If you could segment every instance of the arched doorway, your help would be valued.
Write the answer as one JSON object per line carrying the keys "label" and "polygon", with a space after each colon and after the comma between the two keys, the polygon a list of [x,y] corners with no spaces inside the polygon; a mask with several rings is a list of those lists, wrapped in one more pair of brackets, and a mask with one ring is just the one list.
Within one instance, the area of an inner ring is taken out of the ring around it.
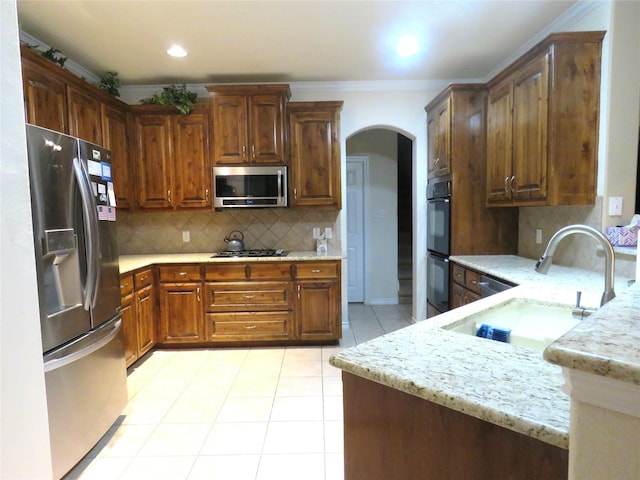
{"label": "arched doorway", "polygon": [[[347,248],[349,259],[347,286],[350,303],[359,302],[370,305],[389,306],[403,306],[402,310],[411,318],[413,294],[413,253],[412,242],[413,219],[412,208],[413,200],[412,175],[413,139],[390,127],[373,127],[357,132],[346,139],[347,173],[346,211],[347,215]],[[363,283],[360,296],[354,288],[354,279],[358,268],[362,268],[361,275]],[[355,219],[361,219],[362,223],[358,228],[360,244],[353,237]],[[355,260],[358,247],[362,249],[362,262]],[[362,180],[362,186],[355,181],[359,175]]]}

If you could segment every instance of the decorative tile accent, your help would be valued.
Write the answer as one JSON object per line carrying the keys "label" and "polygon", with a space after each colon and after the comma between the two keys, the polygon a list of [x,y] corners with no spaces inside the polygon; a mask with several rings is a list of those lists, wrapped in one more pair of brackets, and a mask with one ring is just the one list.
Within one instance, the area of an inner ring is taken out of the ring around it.
{"label": "decorative tile accent", "polygon": [[[212,252],[224,250],[226,246],[224,239],[232,230],[240,230],[244,235],[245,247],[249,249],[282,248],[294,251],[315,251],[315,241],[312,237],[312,227],[331,227],[334,231],[333,239],[329,240],[331,249],[337,251],[341,251],[340,238],[339,212],[329,211],[282,209],[229,209],[217,212],[187,212],[141,213],[118,212],[118,233],[119,251],[121,255],[158,253],[185,253]],[[182,242],[182,233],[187,229],[190,233],[190,242]]]}

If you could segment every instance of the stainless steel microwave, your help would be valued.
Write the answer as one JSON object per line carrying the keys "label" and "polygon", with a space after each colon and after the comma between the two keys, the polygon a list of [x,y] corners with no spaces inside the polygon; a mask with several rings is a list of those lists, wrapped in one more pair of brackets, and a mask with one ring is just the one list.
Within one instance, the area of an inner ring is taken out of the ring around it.
{"label": "stainless steel microwave", "polygon": [[287,184],[287,166],[233,166],[231,167],[213,167],[214,208],[240,208],[288,207]]}

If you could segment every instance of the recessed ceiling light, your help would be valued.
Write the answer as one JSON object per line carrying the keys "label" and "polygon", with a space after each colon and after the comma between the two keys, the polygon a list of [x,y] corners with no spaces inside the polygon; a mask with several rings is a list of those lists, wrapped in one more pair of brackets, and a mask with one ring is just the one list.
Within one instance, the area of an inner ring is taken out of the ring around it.
{"label": "recessed ceiling light", "polygon": [[419,49],[419,44],[417,38],[413,35],[403,35],[398,41],[396,45],[396,50],[399,55],[403,57],[411,56],[417,53]]}
{"label": "recessed ceiling light", "polygon": [[175,45],[171,46],[167,51],[167,52],[170,56],[177,57],[183,57],[187,55],[187,51],[185,49],[178,45]]}

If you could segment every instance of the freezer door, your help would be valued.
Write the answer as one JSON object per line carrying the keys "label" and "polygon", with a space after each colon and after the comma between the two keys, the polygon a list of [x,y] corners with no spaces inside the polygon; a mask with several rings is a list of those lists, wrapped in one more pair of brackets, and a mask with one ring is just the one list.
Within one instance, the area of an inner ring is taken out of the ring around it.
{"label": "freezer door", "polygon": [[79,197],[73,161],[77,154],[77,143],[76,138],[27,124],[27,141],[32,207],[35,259],[38,284],[43,350],[46,352],[81,335],[91,327],[90,314],[83,307],[83,273],[81,267],[84,255],[79,239],[83,234],[83,226],[81,218],[81,201]]}
{"label": "freezer door", "polygon": [[95,215],[93,224],[97,233],[92,240],[92,246],[87,248],[90,257],[87,274],[91,281],[92,290],[90,303],[92,316],[92,326],[95,328],[113,316],[120,308],[121,303],[119,273],[116,224],[116,210],[114,188],[111,175],[111,152],[101,147],[84,141],[79,141],[79,155],[83,170],[87,176],[88,187],[92,196],[89,207]]}
{"label": "freezer door", "polygon": [[45,375],[54,478],[59,479],[87,454],[118,418],[127,402],[126,371],[121,317],[118,316],[95,330],[64,346],[44,356]]}

